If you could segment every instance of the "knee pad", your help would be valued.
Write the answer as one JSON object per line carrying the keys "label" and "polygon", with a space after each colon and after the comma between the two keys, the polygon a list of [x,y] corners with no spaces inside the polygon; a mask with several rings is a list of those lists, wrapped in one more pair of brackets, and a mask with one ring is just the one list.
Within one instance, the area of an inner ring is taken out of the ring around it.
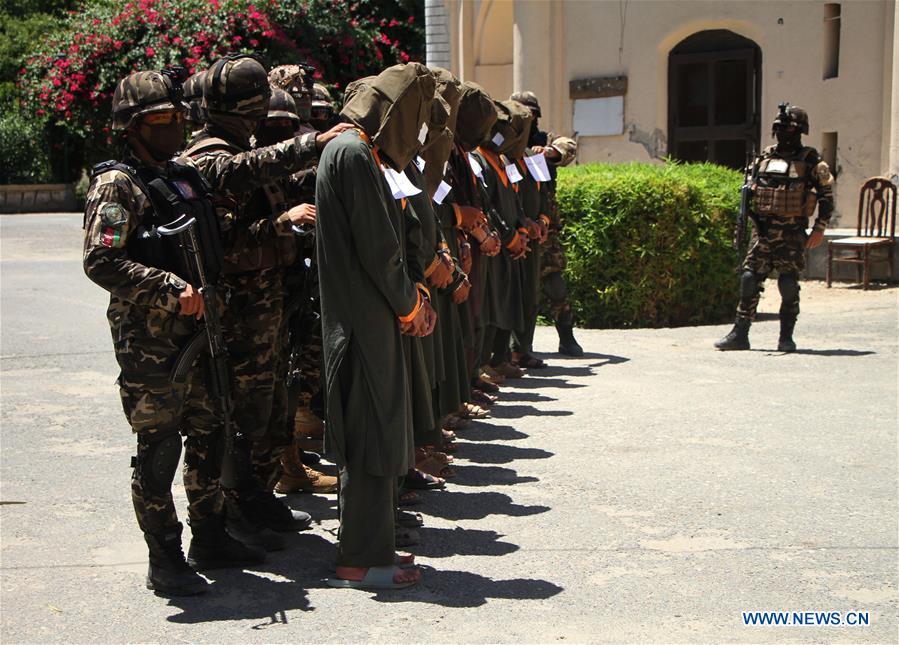
{"label": "knee pad", "polygon": [[778,280],[778,288],[782,298],[783,302],[788,303],[798,302],[799,298],[800,288],[798,277],[795,273],[784,273],[779,275]]}
{"label": "knee pad", "polygon": [[552,302],[556,303],[565,301],[567,297],[567,289],[566,284],[561,272],[553,272],[545,277],[544,282],[544,289],[547,296]]}
{"label": "knee pad", "polygon": [[742,272],[740,279],[740,292],[741,298],[745,299],[752,298],[763,290],[762,288],[764,277],[752,271],[747,270]]}
{"label": "knee pad", "polygon": [[148,492],[155,495],[164,495],[169,493],[179,464],[182,448],[180,434],[172,433],[158,439],[152,436],[140,436],[138,440],[138,449],[134,464],[136,476],[140,479],[142,487]]}

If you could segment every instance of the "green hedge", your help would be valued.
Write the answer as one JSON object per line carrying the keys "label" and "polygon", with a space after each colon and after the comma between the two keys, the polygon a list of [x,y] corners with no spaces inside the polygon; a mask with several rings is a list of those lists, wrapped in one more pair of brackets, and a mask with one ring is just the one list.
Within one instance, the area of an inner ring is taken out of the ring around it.
{"label": "green hedge", "polygon": [[12,109],[0,115],[0,184],[24,184],[53,182],[54,176],[50,161],[50,144],[45,125],[42,121],[27,118],[17,110]]}
{"label": "green hedge", "polygon": [[733,316],[738,286],[736,268],[739,258],[732,246],[734,218],[739,206],[740,173],[714,164],[681,164],[670,162],[663,165],[631,164],[589,164],[559,170],[557,196],[564,223],[562,238],[568,257],[566,276],[574,308],[580,324],[589,327],[659,327],[722,322]]}

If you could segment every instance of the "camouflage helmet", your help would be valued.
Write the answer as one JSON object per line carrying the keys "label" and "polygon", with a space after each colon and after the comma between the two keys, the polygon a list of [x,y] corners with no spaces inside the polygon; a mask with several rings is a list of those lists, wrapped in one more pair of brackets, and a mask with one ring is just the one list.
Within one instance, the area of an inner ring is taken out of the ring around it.
{"label": "camouflage helmet", "polygon": [[776,129],[779,126],[792,126],[798,128],[802,134],[809,134],[809,121],[807,112],[803,109],[797,106],[789,105],[789,103],[783,103],[779,106],[780,110],[772,125],[772,129]]}
{"label": "camouflage helmet", "polygon": [[269,119],[284,118],[289,119],[294,122],[295,127],[299,125],[300,121],[297,111],[295,102],[291,95],[284,90],[274,89],[270,100],[267,114],[265,118]]}
{"label": "camouflage helmet", "polygon": [[187,78],[183,84],[183,89],[184,99],[189,108],[188,113],[188,119],[194,123],[201,124],[205,122],[205,118],[202,107],[203,93],[203,88],[205,76],[205,70],[194,74]]}
{"label": "camouflage helmet", "polygon": [[528,107],[534,114],[535,118],[539,118],[542,116],[538,99],[535,93],[531,91],[522,91],[520,92],[516,92],[511,95],[510,100],[518,102]]}
{"label": "camouflage helmet", "polygon": [[273,89],[285,90],[294,99],[297,114],[301,120],[308,121],[311,115],[312,99],[307,83],[307,72],[301,65],[287,64],[275,67],[270,71],[268,76],[270,85]]}
{"label": "camouflage helmet", "polygon": [[230,55],[218,60],[206,73],[203,88],[203,105],[208,113],[229,114],[258,119],[265,117],[271,92],[266,69],[257,59],[249,55]]}
{"label": "camouflage helmet", "polygon": [[577,154],[577,150],[578,146],[576,140],[566,137],[558,137],[552,140],[551,147],[556,150],[561,156],[561,160],[556,164],[559,166],[566,166],[574,160]]}
{"label": "camouflage helmet", "polygon": [[325,85],[318,83],[313,84],[312,99],[312,107],[327,107],[333,109],[333,102],[329,91]]}
{"label": "camouflage helmet", "polygon": [[161,72],[154,71],[134,72],[119,82],[114,92],[112,101],[113,129],[119,131],[127,129],[137,116],[154,112],[167,111],[178,111],[185,112],[189,109],[182,99],[180,87],[173,83],[172,79]]}

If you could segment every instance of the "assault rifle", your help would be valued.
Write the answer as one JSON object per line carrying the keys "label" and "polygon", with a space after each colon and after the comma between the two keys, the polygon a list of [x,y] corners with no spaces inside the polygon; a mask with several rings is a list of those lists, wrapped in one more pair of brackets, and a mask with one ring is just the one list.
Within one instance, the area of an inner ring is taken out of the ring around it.
{"label": "assault rifle", "polygon": [[745,236],[748,220],[752,221],[758,230],[761,224],[752,208],[753,187],[757,181],[758,173],[758,158],[753,151],[747,155],[747,163],[744,169],[744,182],[741,188],[741,196],[740,207],[737,219],[734,240],[734,247],[738,252],[743,249],[745,242]]}
{"label": "assault rifle", "polygon": [[183,384],[189,372],[201,353],[208,351],[210,361],[209,370],[211,395],[217,400],[222,416],[224,432],[225,452],[221,473],[222,487],[236,488],[239,481],[237,460],[233,458],[236,454],[235,445],[242,438],[232,418],[233,404],[231,392],[231,376],[215,285],[209,282],[203,255],[196,231],[196,218],[183,215],[167,226],[160,226],[155,230],[159,236],[175,236],[184,254],[185,263],[191,274],[188,278],[193,285],[198,285],[204,304],[203,322],[181,351],[171,372],[172,383]]}

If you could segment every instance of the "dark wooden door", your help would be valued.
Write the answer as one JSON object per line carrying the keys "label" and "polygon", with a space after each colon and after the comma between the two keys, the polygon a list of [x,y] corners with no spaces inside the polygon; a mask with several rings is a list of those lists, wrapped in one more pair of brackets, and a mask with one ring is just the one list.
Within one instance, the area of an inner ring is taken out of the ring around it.
{"label": "dark wooden door", "polygon": [[723,51],[678,54],[672,53],[669,57],[669,154],[674,158],[685,161],[709,161],[734,168],[742,168],[746,162],[747,153],[758,150],[760,133],[759,123],[760,91],[759,49],[748,48]]}

